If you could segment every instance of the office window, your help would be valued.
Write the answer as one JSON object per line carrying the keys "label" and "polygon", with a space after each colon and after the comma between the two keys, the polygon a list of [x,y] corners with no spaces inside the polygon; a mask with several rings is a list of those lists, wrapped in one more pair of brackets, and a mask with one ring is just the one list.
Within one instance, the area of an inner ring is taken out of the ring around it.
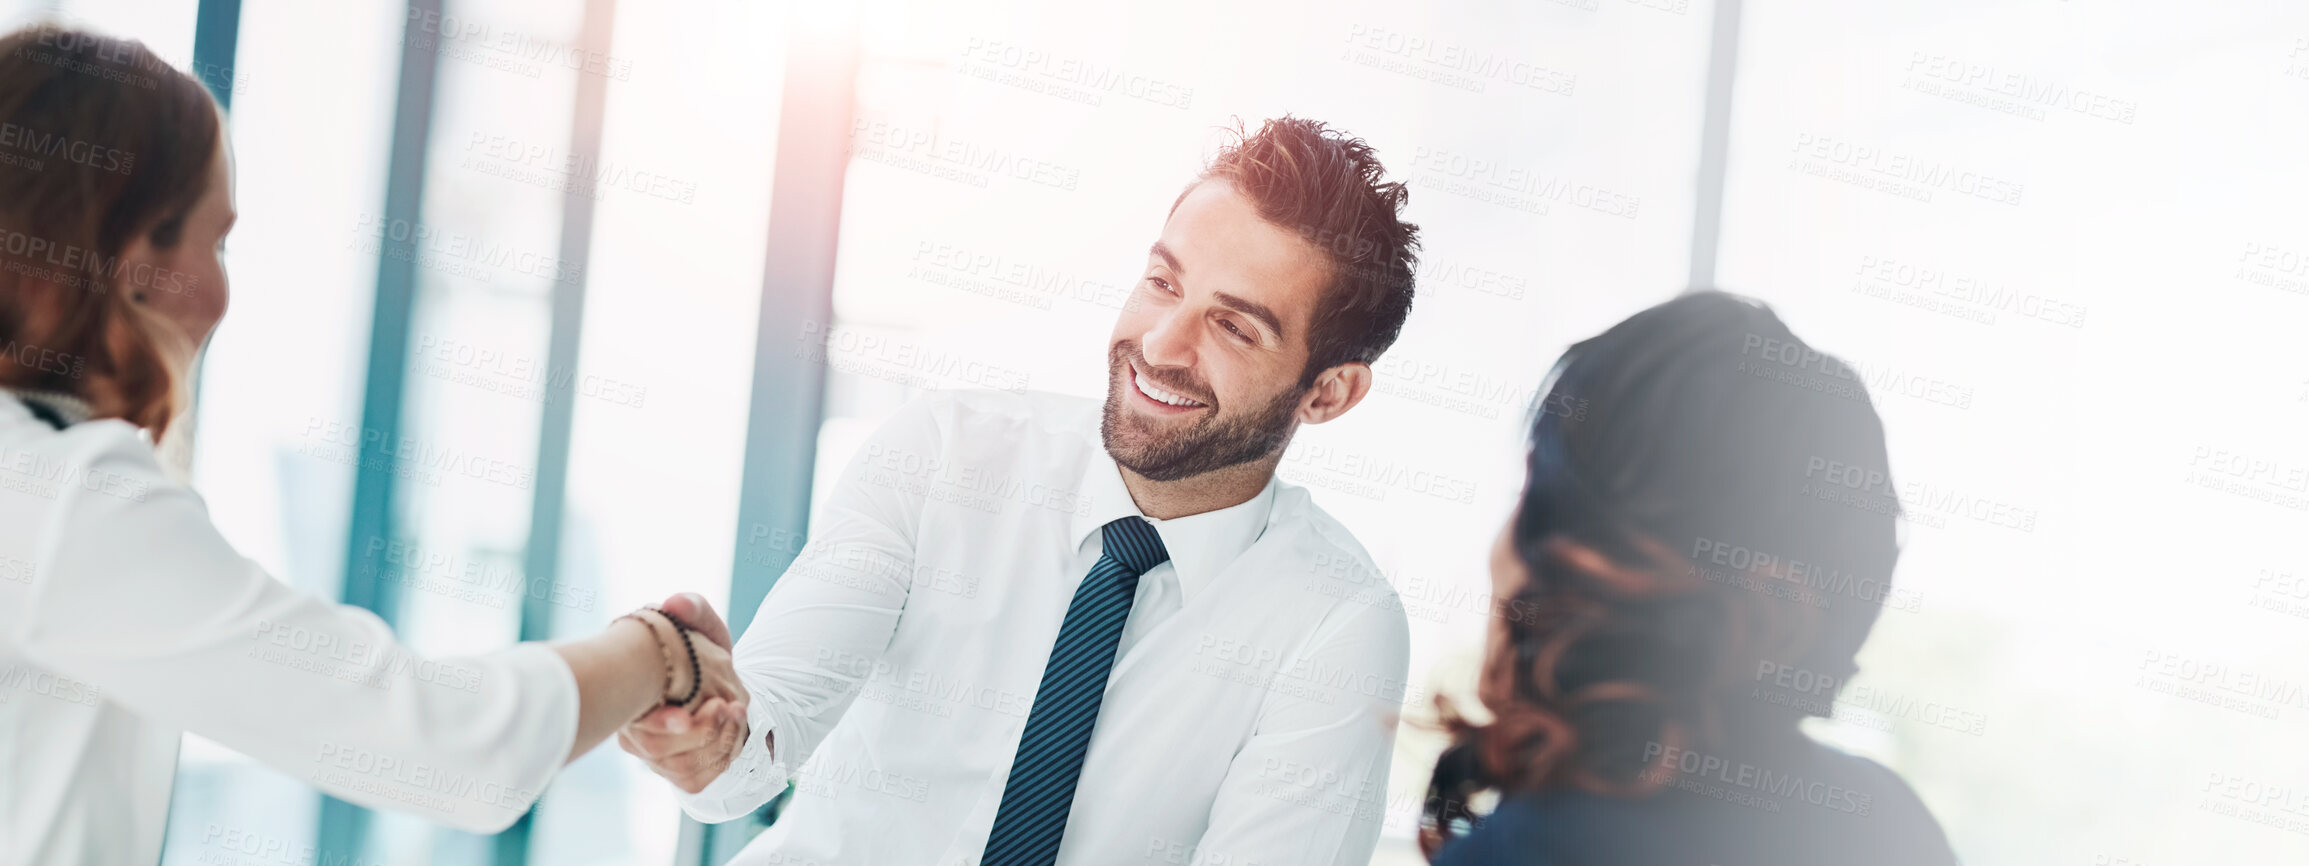
{"label": "office window", "polygon": [[[630,32],[606,54],[579,46],[582,2],[451,5],[438,17],[409,18],[402,3],[322,10],[252,1],[245,10],[233,117],[242,223],[232,242],[235,304],[205,364],[196,473],[226,534],[280,578],[319,595],[342,595],[341,576],[391,585],[397,597],[386,609],[403,641],[430,655],[487,651],[517,638],[524,595],[543,585],[523,570],[539,467],[540,419],[552,385],[568,382],[577,398],[562,561],[545,634],[592,634],[614,614],[688,588],[725,604],[752,344],[775,143],[783,9],[700,2],[680,10],[626,4],[611,26]],[[167,859],[209,863],[315,844],[316,800],[309,786],[191,736],[180,777]],[[672,859],[680,817],[663,783],[610,747],[565,772],[541,805],[530,852],[533,862],[662,862]],[[380,242],[413,239],[416,304],[398,433],[365,428],[362,388]],[[383,190],[404,43],[438,63],[420,219],[387,219]],[[362,851],[319,853],[371,862],[490,862],[490,841],[396,814],[371,814]],[[345,535],[356,467],[365,463],[395,477],[393,530],[363,541]],[[565,369],[547,361],[552,293],[591,283],[579,361]],[[603,79],[607,117],[598,159],[576,153],[578,75]],[[565,209],[580,195],[592,203],[599,239],[566,256]]]}
{"label": "office window", "polygon": [[[784,10],[780,6],[685,0],[667,3],[619,3],[600,169],[603,178],[589,260],[582,362],[574,372],[577,394],[560,573],[567,603],[556,606],[555,633],[572,636],[595,633],[612,617],[682,590],[696,591],[726,611],[739,490],[782,83]],[[672,787],[610,743],[563,771],[541,800],[529,860],[539,864],[672,863],[681,816]]]}
{"label": "office window", "polygon": [[[397,41],[403,6],[382,0],[319,5],[291,0],[246,0],[236,70],[236,90],[231,122],[239,222],[228,242],[231,308],[205,354],[197,403],[194,481],[225,537],[272,575],[304,591],[336,598],[344,570],[347,519],[356,464],[379,447],[361,438],[360,404],[377,261],[375,246],[399,60]],[[183,745],[164,862],[257,862],[235,846],[251,839],[264,850],[294,850],[312,844],[318,801],[310,784],[192,735]],[[183,17],[172,60],[181,63],[191,54],[191,18]]]}
{"label": "office window", "polygon": [[[537,454],[546,383],[551,293],[578,276],[583,263],[560,260],[564,210],[570,196],[591,194],[593,183],[583,166],[572,164],[571,129],[582,66],[555,63],[577,44],[584,6],[580,0],[512,4],[450,2],[438,17],[422,16],[389,31],[411,51],[430,51],[438,69],[419,220],[386,228],[415,237],[415,305],[402,400],[405,414],[387,463],[395,478],[392,538],[371,539],[350,574],[392,583],[400,601],[393,619],[400,639],[416,651],[434,655],[486,652],[517,640],[529,576],[522,565],[538,478]],[[364,854],[384,862],[489,862],[488,841],[408,815],[374,812]]]}

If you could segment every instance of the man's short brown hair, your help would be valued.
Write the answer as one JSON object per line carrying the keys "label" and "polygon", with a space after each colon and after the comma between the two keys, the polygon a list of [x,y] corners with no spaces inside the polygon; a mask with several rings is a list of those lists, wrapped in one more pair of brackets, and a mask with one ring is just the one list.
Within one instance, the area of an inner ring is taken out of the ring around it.
{"label": "man's short brown hair", "polygon": [[1309,336],[1310,356],[1301,385],[1311,384],[1320,372],[1343,363],[1374,363],[1399,336],[1413,301],[1419,227],[1400,219],[1410,191],[1402,182],[1382,182],[1383,170],[1371,145],[1313,120],[1286,116],[1265,121],[1256,133],[1244,137],[1238,124],[1234,142],[1222,148],[1188,191],[1205,180],[1224,180],[1252,202],[1262,219],[1296,233],[1322,252],[1332,276],[1314,314]]}

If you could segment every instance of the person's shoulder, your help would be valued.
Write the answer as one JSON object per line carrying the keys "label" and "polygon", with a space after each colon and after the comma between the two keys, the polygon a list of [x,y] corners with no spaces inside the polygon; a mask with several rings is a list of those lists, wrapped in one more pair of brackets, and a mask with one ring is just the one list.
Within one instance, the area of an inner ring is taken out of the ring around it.
{"label": "person's shoulder", "polygon": [[38,461],[59,468],[56,474],[75,473],[94,469],[150,481],[165,481],[168,475],[160,463],[153,442],[144,431],[125,421],[114,419],[97,419],[74,424],[59,430],[36,420],[27,420],[21,425],[11,425],[0,437],[0,449],[38,455]]}
{"label": "person's shoulder", "polygon": [[909,402],[909,409],[935,420],[942,429],[985,432],[1007,428],[1021,432],[1035,430],[1068,435],[1096,433],[1099,401],[1085,397],[1037,391],[1014,391],[983,389],[926,390]]}
{"label": "person's shoulder", "polygon": [[1358,628],[1376,630],[1392,644],[1408,645],[1408,621],[1396,588],[1358,539],[1347,527],[1314,502],[1307,489],[1276,479],[1267,532],[1282,544],[1281,554],[1310,576],[1303,586],[1340,603],[1336,606],[1359,613],[1349,620]]}
{"label": "person's shoulder", "polygon": [[1636,854],[1632,851],[1616,851],[1603,845],[1609,841],[1635,841],[1646,835],[1635,830],[1643,813],[1643,804],[1563,791],[1508,795],[1475,827],[1443,847],[1434,861],[1435,866],[1535,866],[1595,862],[1596,854]]}
{"label": "person's shoulder", "polygon": [[1904,862],[1927,864],[1953,864],[1955,860],[1942,829],[1917,792],[1898,773],[1876,761],[1814,742],[1811,747],[1815,778],[1831,780],[1852,792],[1844,799],[1855,807],[1855,816],[1865,818],[1876,833],[1891,836],[1884,841],[1908,853],[1913,859]]}
{"label": "person's shoulder", "polygon": [[1580,791],[1554,790],[1508,795],[1468,836],[1444,847],[1436,866],[1535,866],[1539,864],[1741,862],[1749,863],[1824,864],[1864,861],[1905,866],[1954,866],[1956,860],[1935,820],[1903,779],[1879,763],[1806,740],[1795,752],[1771,759],[1789,789],[1780,792],[1751,787],[1746,793],[1770,793],[1764,800],[1784,807],[1758,813],[1750,805],[1692,791],[1670,789],[1640,798],[1609,797]]}
{"label": "person's shoulder", "polygon": [[[39,420],[27,418],[20,423],[0,423],[0,496],[25,506],[32,506],[72,525],[109,525],[130,511],[157,500],[188,503],[195,513],[205,513],[201,498],[164,467],[150,437],[141,429],[117,418],[86,421],[58,430]],[[8,520],[22,519],[28,515],[19,509],[9,509]]]}
{"label": "person's shoulder", "polygon": [[[1347,572],[1361,572],[1345,576],[1352,578],[1381,576],[1378,567],[1366,549],[1351,531],[1314,501],[1307,489],[1277,478],[1272,482],[1275,488],[1268,518],[1269,532],[1279,531],[1290,546],[1292,555],[1307,559],[1321,567]],[[1380,578],[1379,584],[1386,585],[1386,581]]]}
{"label": "person's shoulder", "polygon": [[965,457],[995,453],[1015,455],[1027,449],[1048,449],[1057,443],[1074,441],[1097,433],[1097,405],[1086,398],[1040,392],[973,389],[941,390],[918,391],[878,423],[872,447]]}

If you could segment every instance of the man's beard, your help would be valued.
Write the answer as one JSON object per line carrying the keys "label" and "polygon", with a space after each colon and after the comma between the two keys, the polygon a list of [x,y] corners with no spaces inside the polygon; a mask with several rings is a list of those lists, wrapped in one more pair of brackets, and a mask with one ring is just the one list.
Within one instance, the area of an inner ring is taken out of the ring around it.
{"label": "man's beard", "polygon": [[[1133,373],[1124,369],[1135,363],[1144,368],[1143,358],[1134,341],[1118,341],[1110,351],[1110,387],[1101,424],[1102,441],[1116,463],[1152,481],[1174,481],[1262,459],[1283,449],[1296,427],[1292,417],[1308,386],[1302,385],[1287,390],[1260,407],[1238,417],[1226,417],[1214,401],[1205,416],[1186,429],[1178,432],[1147,430],[1142,419],[1126,414],[1123,406]],[[1192,393],[1209,394],[1211,389],[1199,386]]]}

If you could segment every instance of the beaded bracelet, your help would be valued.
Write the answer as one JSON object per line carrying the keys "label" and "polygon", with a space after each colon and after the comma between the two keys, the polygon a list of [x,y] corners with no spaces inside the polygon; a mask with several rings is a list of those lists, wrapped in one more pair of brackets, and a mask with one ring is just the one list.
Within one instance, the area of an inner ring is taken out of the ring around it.
{"label": "beaded bracelet", "polygon": [[697,698],[702,689],[702,675],[699,661],[691,636],[691,629],[679,620],[661,609],[651,608],[673,623],[682,640],[692,667],[692,686],[688,695],[677,701],[671,701],[676,705],[686,707]]}
{"label": "beaded bracelet", "polygon": [[639,614],[643,611],[656,613],[673,626],[682,639],[684,647],[690,659],[693,675],[690,693],[677,701],[670,694],[665,697],[665,703],[685,707],[696,698],[702,687],[701,669],[694,647],[689,636],[689,628],[678,619],[658,607],[643,607],[618,619],[632,618],[648,627],[666,662],[666,675],[669,692],[675,670],[675,663],[665,642],[657,636],[657,629]]}
{"label": "beaded bracelet", "polygon": [[[617,620],[631,619],[643,625],[659,650],[665,669],[665,691],[669,693],[675,676],[674,660],[670,654],[670,649],[660,635],[657,626],[640,613],[652,608],[642,608],[620,616]],[[661,702],[670,698],[670,694],[661,695]]]}

